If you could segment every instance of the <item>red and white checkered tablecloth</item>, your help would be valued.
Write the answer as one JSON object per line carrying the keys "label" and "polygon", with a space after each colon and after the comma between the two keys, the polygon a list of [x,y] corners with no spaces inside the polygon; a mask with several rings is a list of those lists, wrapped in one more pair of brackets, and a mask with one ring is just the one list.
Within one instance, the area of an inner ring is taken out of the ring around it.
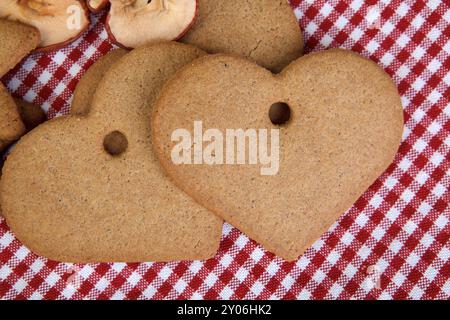
{"label": "red and white checkered tablecloth", "polygon": [[[449,299],[450,295],[450,24],[450,2],[446,0],[369,1],[357,0],[290,0],[303,30],[308,52],[339,47],[353,50],[376,61],[395,79],[402,97],[406,121],[403,142],[393,164],[347,212],[296,262],[286,262],[274,256],[228,224],[224,225],[222,242],[216,258],[206,261],[188,261],[171,263],[109,264],[76,265],[53,262],[33,254],[16,239],[4,221],[0,217],[0,299],[282,299]],[[42,106],[51,118],[68,113],[73,90],[81,76],[95,60],[113,48],[104,28],[105,13],[93,16],[93,25],[81,39],[65,49],[48,54],[34,54],[2,79],[12,93]]]}

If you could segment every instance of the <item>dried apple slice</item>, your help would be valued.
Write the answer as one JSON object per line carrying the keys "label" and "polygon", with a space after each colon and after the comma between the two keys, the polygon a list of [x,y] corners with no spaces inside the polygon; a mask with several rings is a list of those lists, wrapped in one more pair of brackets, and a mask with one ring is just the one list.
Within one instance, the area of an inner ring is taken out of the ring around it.
{"label": "dried apple slice", "polygon": [[100,12],[101,10],[105,8],[108,3],[109,0],[87,0],[86,2],[88,7],[91,12],[96,13]]}
{"label": "dried apple slice", "polygon": [[62,47],[77,39],[86,30],[89,25],[89,11],[83,1],[75,0],[2,0],[0,3],[0,18],[5,18],[17,21],[34,26],[41,32],[41,40],[38,51],[48,51]]}
{"label": "dried apple slice", "polygon": [[166,41],[177,40],[183,36],[194,24],[197,16],[198,7],[197,0],[152,0],[151,2],[147,0],[110,0],[111,6],[107,22],[107,29],[113,41],[119,45],[126,48],[135,48],[148,43],[166,40]]}

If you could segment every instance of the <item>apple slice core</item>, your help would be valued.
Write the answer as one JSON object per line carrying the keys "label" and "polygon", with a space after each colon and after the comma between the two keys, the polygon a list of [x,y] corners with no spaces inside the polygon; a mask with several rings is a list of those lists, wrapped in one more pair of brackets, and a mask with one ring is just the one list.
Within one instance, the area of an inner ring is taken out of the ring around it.
{"label": "apple slice core", "polygon": [[107,30],[114,42],[126,48],[135,48],[147,43],[162,41],[167,41],[176,40],[180,38],[191,28],[195,21],[197,16],[197,0],[154,0],[150,2],[146,0],[110,0],[111,7],[107,21]]}

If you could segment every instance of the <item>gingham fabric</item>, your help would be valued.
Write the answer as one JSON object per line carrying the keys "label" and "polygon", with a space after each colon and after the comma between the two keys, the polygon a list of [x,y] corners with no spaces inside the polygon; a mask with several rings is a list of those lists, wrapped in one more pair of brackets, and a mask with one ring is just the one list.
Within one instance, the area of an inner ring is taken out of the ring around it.
{"label": "gingham fabric", "polygon": [[[77,265],[53,262],[33,254],[16,239],[4,220],[0,218],[0,299],[285,299],[450,299],[450,215],[450,164],[450,4],[448,0],[416,1],[343,1],[308,1],[292,0],[291,2],[303,30],[308,52],[334,47],[350,49],[374,60],[393,77],[402,96],[405,116],[405,129],[402,144],[393,164],[347,212],[296,262],[287,262],[275,257],[230,225],[224,224],[222,242],[216,258],[206,261],[127,264],[122,263]],[[95,60],[113,48],[104,29],[105,12],[93,17],[93,25],[83,37],[71,46],[49,54],[34,54],[2,79],[13,94],[43,106],[50,118],[68,113],[73,91],[80,77]]]}

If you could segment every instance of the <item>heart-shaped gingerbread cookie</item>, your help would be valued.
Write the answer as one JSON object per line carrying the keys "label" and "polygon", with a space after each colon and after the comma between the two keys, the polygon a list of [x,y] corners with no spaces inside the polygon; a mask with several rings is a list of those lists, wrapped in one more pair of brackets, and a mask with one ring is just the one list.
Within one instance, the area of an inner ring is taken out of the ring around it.
{"label": "heart-shaped gingerbread cookie", "polygon": [[276,76],[251,62],[237,57],[222,55],[203,57],[181,70],[166,84],[156,105],[153,117],[153,143],[160,160],[175,183],[199,202],[253,238],[270,251],[288,260],[294,260],[342,215],[391,163],[400,144],[403,127],[403,114],[400,97],[391,78],[373,62],[351,52],[342,50],[330,50],[301,57]]}
{"label": "heart-shaped gingerbread cookie", "polygon": [[159,43],[134,50],[115,63],[102,79],[94,96],[91,108],[87,108],[88,114],[82,117],[71,116],[54,119],[38,127],[21,139],[7,159],[0,184],[0,197],[2,210],[8,224],[20,240],[36,253],[58,261],[85,263],[123,261],[127,262],[205,259],[214,256],[220,243],[222,221],[202,207],[171,183],[162,170],[152,150],[149,118],[152,111],[152,105],[165,80],[181,67],[204,54],[201,50],[177,43]]}
{"label": "heart-shaped gingerbread cookie", "polygon": [[198,17],[197,21],[181,41],[196,46],[209,53],[221,53],[234,54],[249,58],[260,65],[273,71],[279,71],[303,54],[303,39],[299,24],[288,1],[284,0],[229,0],[225,1],[209,0],[198,0]]}

